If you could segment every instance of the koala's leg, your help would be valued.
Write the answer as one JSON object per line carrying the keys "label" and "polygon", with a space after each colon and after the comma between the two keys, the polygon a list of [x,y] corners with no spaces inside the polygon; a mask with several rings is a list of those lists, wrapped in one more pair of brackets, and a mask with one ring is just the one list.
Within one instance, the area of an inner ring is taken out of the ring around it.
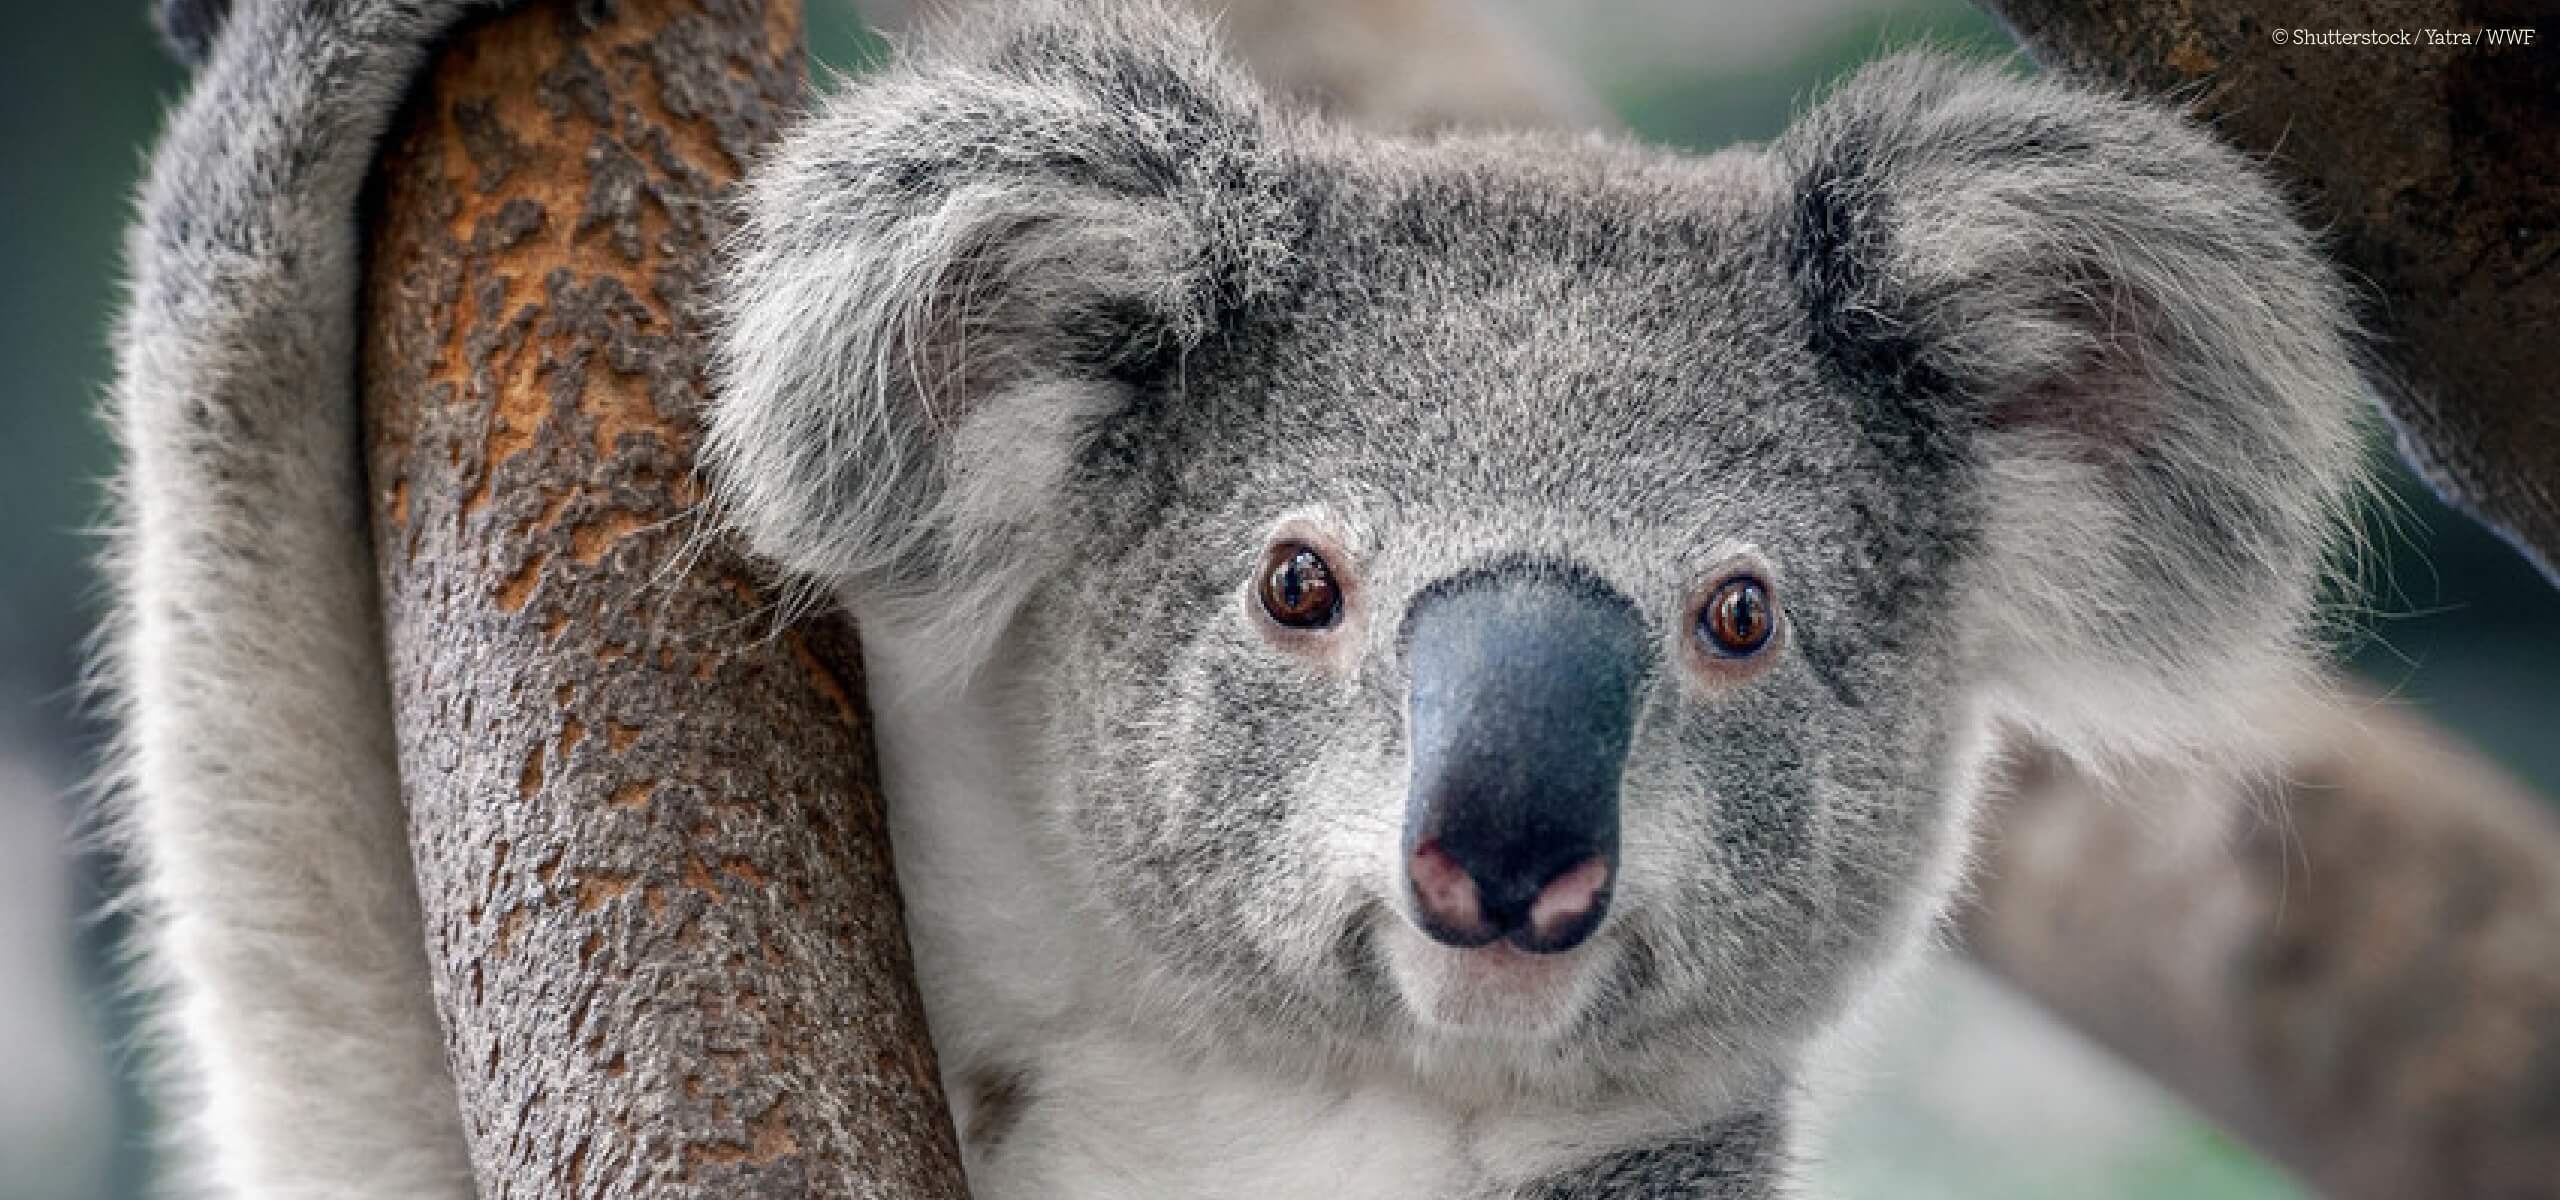
{"label": "koala's leg", "polygon": [[187,26],[204,64],[152,158],[127,246],[130,292],[119,330],[111,418],[123,451],[111,576],[117,609],[100,669],[120,722],[116,820],[133,855],[177,1123],[182,1192],[267,1199],[468,1197],[472,1182],[434,1010],[399,790],[356,422],[357,196],[376,145],[431,43],[471,4],[358,0],[239,0],[216,35],[224,5],[190,5]]}

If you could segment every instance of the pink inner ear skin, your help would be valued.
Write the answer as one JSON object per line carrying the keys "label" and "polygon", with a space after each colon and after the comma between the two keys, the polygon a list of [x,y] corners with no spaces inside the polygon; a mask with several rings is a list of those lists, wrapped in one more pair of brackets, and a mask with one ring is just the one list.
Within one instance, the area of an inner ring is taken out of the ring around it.
{"label": "pink inner ear skin", "polygon": [[2046,431],[2070,437],[2073,456],[2099,468],[2115,467],[2172,432],[2165,425],[2171,407],[2166,383],[2155,376],[2150,363],[2175,361],[2164,345],[2153,306],[2123,287],[2104,287],[2102,298],[2073,293],[2059,297],[2065,310],[2052,320],[2083,327],[2089,343],[2066,367],[2037,371],[1992,401],[1987,418],[1994,429]]}
{"label": "pink inner ear skin", "polygon": [[2071,370],[2044,376],[2017,392],[1992,403],[1989,414],[1990,425],[1997,430],[2038,430],[2067,436],[2072,456],[2094,467],[2112,469],[2128,463],[2143,446],[2154,444],[2170,432],[2165,426],[2167,410],[2162,384],[2149,375],[2131,338],[2119,336],[2087,354]]}

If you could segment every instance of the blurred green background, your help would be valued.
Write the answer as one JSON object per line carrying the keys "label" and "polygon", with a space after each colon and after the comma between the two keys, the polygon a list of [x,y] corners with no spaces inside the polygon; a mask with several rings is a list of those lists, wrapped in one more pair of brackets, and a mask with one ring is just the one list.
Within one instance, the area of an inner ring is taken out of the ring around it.
{"label": "blurred green background", "polygon": [[[79,792],[101,738],[75,693],[82,641],[100,611],[91,567],[110,448],[93,410],[107,378],[106,333],[118,288],[118,237],[144,151],[183,78],[158,49],[137,0],[17,6],[0,49],[0,519],[0,1033],[0,1200],[85,1200],[141,1196],[154,1117],[133,1082],[138,1051],[113,949],[124,928],[103,906],[111,863],[74,850]],[[1900,1015],[1881,1028],[1865,1094],[1839,1114],[1816,1176],[1826,1193],[1859,1197],[2268,1197],[2294,1194],[2282,1178],[2075,1036],[1965,971],[1940,968],[1922,979]],[[1576,62],[1641,135],[1702,148],[1773,134],[1816,85],[1889,47],[1923,38],[1989,55],[2007,55],[2008,40],[1980,14],[1949,0],[1861,0],[1752,4],[1681,0],[1507,0],[1517,22]],[[2381,554],[2369,593],[2346,599],[2365,616],[2348,650],[2354,670],[2462,732],[2550,796],[2560,785],[2560,598],[2498,542],[2447,511],[2395,469],[2391,486],[2401,515],[2378,530]],[[816,2],[809,17],[815,56],[856,65],[879,47],[845,9]]]}

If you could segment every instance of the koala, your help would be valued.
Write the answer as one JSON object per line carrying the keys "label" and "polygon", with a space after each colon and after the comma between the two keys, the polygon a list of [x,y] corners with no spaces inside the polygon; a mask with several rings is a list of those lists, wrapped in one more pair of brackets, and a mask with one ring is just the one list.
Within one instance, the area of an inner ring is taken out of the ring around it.
{"label": "koala", "polygon": [[[1361,133],[1263,96],[1196,21],[1146,1],[1034,0],[955,15],[816,105],[748,176],[724,278],[703,457],[717,520],[804,593],[858,619],[918,973],[976,1196],[1749,1199],[1795,1195],[1820,1057],[1930,942],[1962,873],[1995,734],[2015,728],[2101,768],[2249,756],[2252,703],[2308,679],[2322,573],[2356,495],[2364,380],[2347,293],[2262,170],[2168,109],[1919,53],[1866,66],[1773,141],[1694,157],[1604,136]],[[399,804],[354,434],[355,190],[403,85],[463,2],[251,0],[182,23],[208,57],[143,186],[113,409],[126,452],[107,673],[124,724],[121,791],[204,1184],[211,1195],[449,1197],[472,1188],[432,1010]]]}

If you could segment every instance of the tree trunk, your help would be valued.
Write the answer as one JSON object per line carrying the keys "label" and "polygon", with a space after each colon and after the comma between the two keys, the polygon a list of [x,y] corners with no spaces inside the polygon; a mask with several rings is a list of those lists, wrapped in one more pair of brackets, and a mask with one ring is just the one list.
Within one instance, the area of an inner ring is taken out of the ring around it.
{"label": "tree trunk", "polygon": [[701,528],[692,459],[703,389],[698,288],[723,227],[722,191],[806,86],[796,4],[785,0],[541,0],[469,30],[444,51],[401,122],[377,179],[363,362],[369,457],[401,766],[442,1018],[481,1193],[489,1197],[959,1197],[964,1188],[915,990],[874,776],[854,637],[832,617],[776,629],[775,597],[728,541]]}
{"label": "tree trunk", "polygon": [[[1985,0],[2041,62],[2159,95],[2192,95],[2226,140],[2268,156],[2328,224],[2338,258],[2379,293],[2380,351],[2397,377],[2383,396],[2405,457],[2448,498],[2515,540],[2555,581],[2560,578],[2560,358],[2551,352],[2549,331],[2560,330],[2560,28],[2549,0],[2360,0],[2312,5],[2295,0]],[[2426,44],[2426,33],[2530,29],[2530,45]],[[2417,45],[2332,45],[2322,35],[2370,31],[2411,35]]]}

